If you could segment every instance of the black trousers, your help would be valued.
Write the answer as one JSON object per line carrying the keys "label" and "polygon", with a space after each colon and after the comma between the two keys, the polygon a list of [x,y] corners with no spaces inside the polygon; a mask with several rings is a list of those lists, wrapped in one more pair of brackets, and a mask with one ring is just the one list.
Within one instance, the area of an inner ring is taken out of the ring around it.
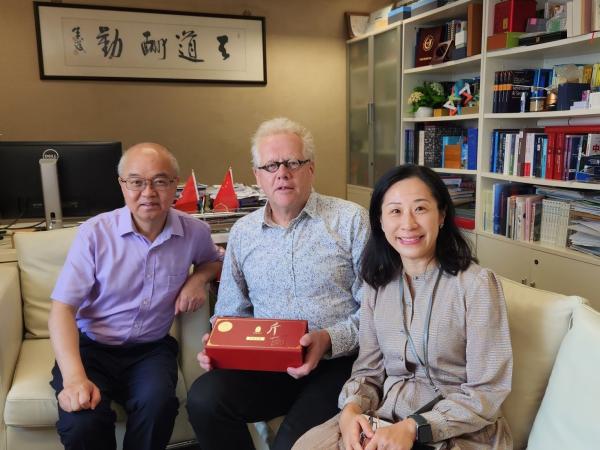
{"label": "black trousers", "polygon": [[[123,405],[128,415],[123,446],[123,450],[164,450],[171,436],[179,404],[175,392],[177,381],[177,363],[178,343],[173,337],[167,336],[157,342],[119,346],[114,346],[97,343],[80,332],[80,353],[87,376],[101,391],[101,401],[94,410],[89,409],[70,413],[59,408],[59,419],[56,425],[62,443],[67,450],[110,450],[116,448],[115,427],[116,414],[110,407],[111,399]],[[50,384],[55,390],[57,395],[63,388],[63,378],[56,363],[52,371],[53,378]]]}
{"label": "black trousers", "polygon": [[307,376],[297,380],[285,373],[274,372],[242,371],[215,369],[200,376],[193,384],[188,394],[187,410],[201,450],[235,450],[254,449],[246,423],[268,420],[282,415],[286,415],[271,448],[275,450],[289,450],[298,438],[311,428],[327,420],[339,412],[337,404],[339,394],[343,385],[350,375],[355,356],[321,361],[315,370]]}

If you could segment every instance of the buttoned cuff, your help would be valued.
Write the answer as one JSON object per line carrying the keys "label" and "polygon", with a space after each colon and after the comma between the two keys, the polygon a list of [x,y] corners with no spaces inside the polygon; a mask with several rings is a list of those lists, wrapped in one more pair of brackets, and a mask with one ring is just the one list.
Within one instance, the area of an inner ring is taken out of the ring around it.
{"label": "buttoned cuff", "polygon": [[433,442],[437,442],[445,440],[450,437],[450,431],[445,417],[438,411],[434,409],[428,412],[421,414],[427,421],[431,426],[432,434],[433,438]]}

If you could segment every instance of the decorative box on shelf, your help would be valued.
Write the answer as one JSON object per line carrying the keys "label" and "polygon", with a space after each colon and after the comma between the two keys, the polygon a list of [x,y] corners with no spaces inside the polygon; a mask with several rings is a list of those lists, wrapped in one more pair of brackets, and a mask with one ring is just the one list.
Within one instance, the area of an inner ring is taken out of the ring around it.
{"label": "decorative box on shelf", "polygon": [[479,106],[477,105],[473,105],[475,106],[463,106],[461,109],[461,113],[462,115],[471,114],[478,114],[479,112]]}
{"label": "decorative box on shelf", "polygon": [[521,32],[503,32],[492,35],[487,37],[487,51],[511,48],[519,46],[519,36],[525,33]]}
{"label": "decorative box on shelf", "polygon": [[235,317],[217,318],[205,348],[206,352],[215,368],[248,370],[285,372],[288,367],[297,367],[303,364],[303,348],[299,342],[301,337],[307,332],[308,326],[306,320],[292,320],[262,319]]}
{"label": "decorative box on shelf", "polygon": [[528,18],[536,17],[536,0],[506,0],[498,3],[494,7],[494,33],[509,32],[525,32]]}

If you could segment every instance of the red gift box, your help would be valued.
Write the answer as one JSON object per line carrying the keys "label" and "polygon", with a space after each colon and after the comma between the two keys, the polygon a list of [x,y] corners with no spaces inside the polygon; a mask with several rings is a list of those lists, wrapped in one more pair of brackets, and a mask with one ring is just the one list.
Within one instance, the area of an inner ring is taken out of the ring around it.
{"label": "red gift box", "polygon": [[217,318],[205,348],[206,353],[211,359],[212,366],[216,368],[267,371],[285,372],[288,367],[297,367],[303,364],[304,349],[299,342],[300,338],[307,332],[308,328],[307,320],[287,320],[232,317]]}
{"label": "red gift box", "polygon": [[532,17],[536,17],[536,0],[506,0],[498,3],[494,7],[494,34],[506,32],[525,32],[526,28],[527,20]]}

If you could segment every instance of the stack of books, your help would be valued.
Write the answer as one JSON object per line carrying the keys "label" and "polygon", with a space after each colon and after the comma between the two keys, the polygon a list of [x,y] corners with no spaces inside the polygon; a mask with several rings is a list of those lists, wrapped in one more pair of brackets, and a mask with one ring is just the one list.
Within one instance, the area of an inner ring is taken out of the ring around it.
{"label": "stack of books", "polygon": [[588,195],[586,199],[574,201],[571,205],[569,226],[568,247],[574,250],[589,254],[596,256],[600,256],[600,195]]}

